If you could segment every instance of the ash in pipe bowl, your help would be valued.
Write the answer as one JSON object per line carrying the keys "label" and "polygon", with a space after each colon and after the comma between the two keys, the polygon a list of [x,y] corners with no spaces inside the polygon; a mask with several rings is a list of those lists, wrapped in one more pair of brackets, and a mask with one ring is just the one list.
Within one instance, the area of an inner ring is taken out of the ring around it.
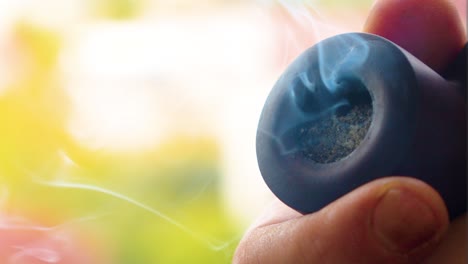
{"label": "ash in pipe bowl", "polygon": [[342,108],[323,116],[318,120],[312,124],[304,125],[299,131],[297,136],[300,152],[297,153],[314,162],[324,164],[336,162],[346,157],[356,149],[364,138],[370,126],[372,117],[372,105],[369,97],[369,101],[358,104],[341,106]]}
{"label": "ash in pipe bowl", "polygon": [[349,33],[327,39],[308,49],[293,62],[283,74],[273,88],[266,102],[260,118],[257,134],[257,157],[261,173],[268,186],[283,202],[303,213],[314,212],[359,186],[379,177],[398,175],[416,177],[428,183],[441,193],[448,207],[450,216],[454,217],[466,211],[466,152],[465,105],[463,89],[465,84],[454,79],[447,81],[397,45],[379,36],[361,33]]}

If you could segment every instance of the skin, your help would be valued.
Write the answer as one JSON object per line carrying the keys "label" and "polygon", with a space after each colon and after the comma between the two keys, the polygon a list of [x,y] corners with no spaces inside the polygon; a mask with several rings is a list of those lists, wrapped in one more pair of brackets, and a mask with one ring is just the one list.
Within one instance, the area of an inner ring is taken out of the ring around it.
{"label": "skin", "polygon": [[[467,252],[467,218],[466,214],[450,222],[443,200],[435,190],[423,182],[416,179],[395,176],[376,180],[358,188],[315,213],[303,215],[275,200],[259,219],[251,226],[240,243],[234,256],[233,263],[239,264],[274,263],[407,263],[468,263]],[[365,25],[364,31],[386,37],[412,53],[423,62],[438,72],[442,72],[467,41],[463,24],[453,3],[448,0],[425,0],[423,4],[418,0],[378,0],[374,5]]]}

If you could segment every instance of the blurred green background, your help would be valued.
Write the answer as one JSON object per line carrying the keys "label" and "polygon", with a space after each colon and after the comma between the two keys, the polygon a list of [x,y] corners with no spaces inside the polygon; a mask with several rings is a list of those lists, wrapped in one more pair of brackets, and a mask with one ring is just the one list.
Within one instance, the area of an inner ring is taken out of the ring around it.
{"label": "blurred green background", "polygon": [[349,1],[237,1],[205,0],[201,1],[113,0],[27,1],[1,0],[0,8],[0,263],[127,263],[230,263],[235,247],[248,225],[272,197],[263,182],[256,166],[255,149],[255,127],[266,94],[286,65],[305,48],[324,37],[346,31],[359,30],[371,5],[371,0]]}

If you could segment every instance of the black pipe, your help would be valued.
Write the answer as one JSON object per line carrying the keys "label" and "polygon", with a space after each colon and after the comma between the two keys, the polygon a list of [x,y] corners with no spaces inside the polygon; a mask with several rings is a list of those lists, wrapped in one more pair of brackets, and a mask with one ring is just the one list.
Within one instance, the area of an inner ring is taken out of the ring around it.
{"label": "black pipe", "polygon": [[266,102],[260,118],[256,143],[258,163],[263,177],[270,189],[286,204],[303,213],[315,212],[355,188],[377,178],[388,176],[410,176],[418,178],[433,186],[441,195],[446,203],[451,219],[466,212],[466,111],[465,107],[466,81],[466,47],[454,63],[444,74],[444,78],[393,42],[378,36],[364,33],[348,33],[329,38],[308,49],[289,66],[274,86]]}

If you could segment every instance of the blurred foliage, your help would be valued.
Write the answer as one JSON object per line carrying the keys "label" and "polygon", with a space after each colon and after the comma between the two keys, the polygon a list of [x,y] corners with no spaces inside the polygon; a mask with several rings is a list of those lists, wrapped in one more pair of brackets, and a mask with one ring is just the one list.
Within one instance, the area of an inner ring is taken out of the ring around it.
{"label": "blurred foliage", "polygon": [[17,23],[14,29],[14,37],[16,40],[18,45],[25,54],[24,55],[30,58],[30,63],[34,65],[34,70],[41,72],[50,72],[56,64],[62,41],[58,33],[43,27],[36,26],[23,20],[22,22]]}
{"label": "blurred foliage", "polygon": [[[52,226],[88,217],[92,219],[82,223],[88,231],[101,238],[114,256],[111,263],[134,264],[143,263],[229,263],[239,234],[236,224],[229,220],[223,206],[220,191],[220,156],[217,142],[208,136],[195,138],[183,135],[175,135],[161,145],[147,152],[115,153],[104,150],[92,150],[84,148],[67,133],[68,105],[69,101],[61,85],[57,65],[62,45],[60,34],[22,21],[16,25],[11,36],[21,74],[0,96],[0,187],[7,186],[9,193],[7,209],[9,213],[34,219],[43,218]],[[35,179],[48,181],[63,180],[72,183],[78,183],[89,188],[61,188],[38,184]],[[135,200],[156,211],[151,212],[122,198]],[[226,241],[233,242],[219,248]]]}
{"label": "blurred foliage", "polygon": [[95,10],[96,15],[99,17],[116,20],[122,20],[131,19],[136,17],[141,14],[141,13],[144,8],[145,0],[91,0],[91,3]]}
{"label": "blurred foliage", "polygon": [[31,207],[31,197],[34,197],[33,215],[48,211],[56,219],[77,219],[84,216],[104,216],[89,223],[95,231],[105,238],[114,253],[115,263],[129,264],[140,263],[229,263],[240,233],[236,226],[227,216],[222,203],[219,182],[220,178],[219,159],[217,145],[212,139],[197,139],[178,136],[167,142],[162,146],[150,153],[135,155],[101,153],[101,166],[98,171],[107,174],[90,181],[88,173],[95,173],[94,168],[78,166],[59,169],[54,173],[66,173],[70,178],[70,182],[80,183],[92,188],[100,188],[139,202],[156,211],[154,213],[121,199],[102,193],[81,189],[63,189],[27,183],[14,192],[14,203],[21,208]]}
{"label": "blurred foliage", "polygon": [[20,75],[5,91],[0,98],[0,122],[1,126],[0,149],[0,177],[6,175],[13,174],[12,178],[19,177],[18,168],[21,167],[34,170],[47,164],[66,139],[67,135],[63,129],[67,111],[67,102],[66,97],[58,82],[56,72],[56,64],[61,45],[61,39],[57,33],[27,23],[23,22],[17,24],[13,31],[11,39],[14,45],[16,55],[15,59]]}

